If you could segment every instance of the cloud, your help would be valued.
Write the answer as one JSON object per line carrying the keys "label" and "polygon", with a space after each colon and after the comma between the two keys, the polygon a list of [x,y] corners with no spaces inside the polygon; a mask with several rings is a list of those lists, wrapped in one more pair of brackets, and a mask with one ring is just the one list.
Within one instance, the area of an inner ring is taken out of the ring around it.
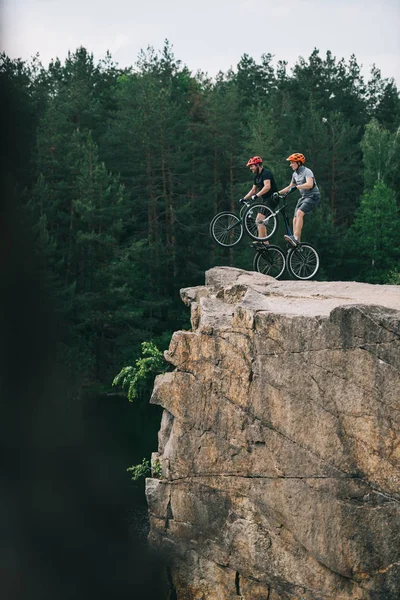
{"label": "cloud", "polygon": [[371,0],[287,0],[283,3],[270,0],[256,3],[252,0],[210,0],[192,3],[187,0],[153,0],[150,6],[139,0],[88,0],[2,0],[4,9],[2,49],[10,56],[28,59],[39,51],[44,64],[56,56],[63,60],[69,50],[73,52],[82,45],[97,58],[102,58],[108,49],[121,67],[132,65],[136,60],[140,50],[151,46],[158,50],[162,48],[166,38],[172,44],[175,55],[192,70],[200,69],[214,76],[219,70],[226,71],[231,65],[234,69],[243,54],[248,54],[258,62],[263,54],[273,54],[274,61],[285,60],[292,67],[301,55],[306,60],[316,47],[323,58],[328,49],[339,60],[355,54],[358,63],[363,65],[363,74],[367,75],[373,62],[381,70],[383,77],[394,77],[400,84],[399,43],[400,6],[397,0],[380,0],[379,7]]}
{"label": "cloud", "polygon": [[120,49],[128,47],[132,42],[132,38],[131,37],[126,35],[122,33],[117,35],[116,36],[111,44],[109,48],[111,52],[118,52]]}

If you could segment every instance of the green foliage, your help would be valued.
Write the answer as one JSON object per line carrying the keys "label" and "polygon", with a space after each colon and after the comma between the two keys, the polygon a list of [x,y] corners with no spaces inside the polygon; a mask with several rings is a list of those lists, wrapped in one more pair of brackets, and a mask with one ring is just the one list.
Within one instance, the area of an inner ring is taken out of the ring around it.
{"label": "green foliage", "polygon": [[160,461],[157,459],[155,459],[152,463],[153,476],[158,479],[161,478],[162,474],[162,470]]}
{"label": "green foliage", "polygon": [[364,135],[361,144],[361,148],[363,152],[364,171],[365,189],[372,189],[376,182],[383,182],[394,189],[398,188],[397,181],[400,164],[400,127],[393,133],[382,126],[376,119],[372,119],[366,126]]}
{"label": "green foliage", "polygon": [[[57,59],[44,68],[37,56],[29,63],[0,54],[0,82],[8,87],[16,116],[9,124],[9,137],[14,139],[18,153],[7,152],[7,160],[43,253],[43,263],[60,322],[60,359],[84,385],[107,385],[120,366],[139,354],[142,339],[153,339],[161,348],[172,331],[190,324],[178,293],[183,286],[204,284],[204,272],[217,264],[251,268],[253,254],[245,239],[236,248],[225,250],[212,243],[207,228],[214,214],[222,209],[238,210],[237,200],[249,190],[253,181],[244,165],[250,155],[261,154],[282,188],[291,176],[285,159],[292,150],[304,152],[322,190],[322,206],[305,221],[304,236],[318,247],[321,258],[320,278],[386,281],[398,258],[392,246],[399,199],[382,190],[386,210],[371,198],[377,182],[398,193],[400,100],[394,81],[383,79],[377,66],[372,69],[371,80],[365,83],[355,56],[348,61],[314,50],[308,58],[300,57],[291,72],[283,59],[273,68],[271,54],[262,55],[260,62],[245,54],[234,68],[212,80],[204,73],[193,74],[176,58],[168,41],[160,52],[147,48],[134,66],[120,70],[109,55],[97,63],[85,48],[79,48],[62,63]],[[146,377],[140,378],[137,364],[117,376],[136,395],[146,397]],[[376,220],[379,233],[363,250],[363,256],[356,252],[359,237],[372,240]],[[385,221],[387,210],[392,216],[391,226]],[[282,230],[273,242],[282,240]]]}
{"label": "green foliage", "polygon": [[388,274],[386,283],[393,285],[400,285],[400,271],[398,270],[390,270]]}
{"label": "green foliage", "polygon": [[150,375],[159,374],[166,372],[166,364],[162,352],[155,346],[153,342],[142,342],[142,357],[136,360],[135,367],[129,366],[123,368],[113,381],[113,386],[120,386],[127,391],[127,397],[130,402],[137,398],[141,387],[147,380]]}
{"label": "green foliage", "polygon": [[151,475],[156,478],[161,478],[162,473],[161,470],[161,464],[158,459],[154,460],[151,465],[149,460],[143,458],[141,463],[132,466],[127,468],[127,472],[131,472],[131,480],[136,481],[142,477],[147,477]]}
{"label": "green foliage", "polygon": [[367,86],[368,100],[368,112],[370,117],[375,119],[386,129],[393,132],[400,126],[400,98],[395,83],[393,79],[383,79],[380,70],[373,64],[371,71],[371,76]]}
{"label": "green foliage", "polygon": [[142,477],[148,477],[151,473],[151,468],[150,461],[144,458],[143,457],[142,463],[137,464],[127,468],[127,472],[131,472],[131,480],[136,481]]}
{"label": "green foliage", "polygon": [[363,196],[352,227],[350,231],[350,241],[356,251],[356,259],[358,263],[358,271],[362,280],[377,283],[383,283],[390,272],[396,269],[400,258],[400,250],[398,242],[398,229],[395,225],[399,218],[394,191],[387,187],[382,181],[376,184],[371,191],[366,192]]}

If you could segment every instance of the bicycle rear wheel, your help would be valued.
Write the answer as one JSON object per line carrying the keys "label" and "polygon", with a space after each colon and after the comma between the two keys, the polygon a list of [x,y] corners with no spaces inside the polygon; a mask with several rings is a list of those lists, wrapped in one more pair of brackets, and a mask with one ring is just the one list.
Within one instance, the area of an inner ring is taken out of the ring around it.
{"label": "bicycle rear wheel", "polygon": [[[243,220],[244,227],[248,235],[253,239],[259,241],[264,241],[270,238],[276,230],[277,224],[277,219],[272,210],[263,203],[257,203],[250,206],[244,213]],[[266,235],[259,234],[259,226],[265,225],[266,231]],[[257,219],[257,215],[263,213],[263,219],[258,221]]]}
{"label": "bicycle rear wheel", "polygon": [[214,241],[221,246],[226,247],[230,247],[235,245],[242,239],[243,233],[243,225],[241,219],[231,212],[226,211],[218,214],[214,217],[210,224],[210,234]]}
{"label": "bicycle rear wheel", "polygon": [[253,258],[252,265],[252,269],[253,271],[257,271],[257,264],[259,252],[257,251],[256,251]]}
{"label": "bicycle rear wheel", "polygon": [[290,249],[287,256],[287,263],[290,273],[296,278],[302,280],[306,280],[310,279],[316,275],[319,269],[320,263],[319,256],[315,248],[311,245],[307,243],[302,243],[298,246]]}
{"label": "bicycle rear wheel", "polygon": [[275,279],[279,279],[282,275],[285,269],[286,264],[285,253],[277,246],[269,245],[263,250],[259,251],[254,263],[257,271],[264,274],[274,277]]}

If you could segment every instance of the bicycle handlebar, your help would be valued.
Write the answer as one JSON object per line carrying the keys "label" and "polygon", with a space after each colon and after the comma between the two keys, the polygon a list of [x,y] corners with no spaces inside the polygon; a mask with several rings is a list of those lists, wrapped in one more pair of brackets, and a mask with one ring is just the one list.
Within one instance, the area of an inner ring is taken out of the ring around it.
{"label": "bicycle handlebar", "polygon": [[298,187],[294,186],[290,188],[289,191],[283,194],[278,194],[280,193],[276,192],[272,195],[272,198],[276,199],[281,200],[285,199],[287,196],[288,195],[297,189],[297,188]]}
{"label": "bicycle handlebar", "polygon": [[[297,188],[298,187],[294,186],[289,189],[289,191],[283,194],[279,194],[278,192],[274,192],[271,197],[276,200],[283,200],[289,194],[296,190]],[[246,199],[245,198],[241,198],[238,203],[249,206],[251,203],[251,198]],[[259,199],[262,200],[262,198]]]}

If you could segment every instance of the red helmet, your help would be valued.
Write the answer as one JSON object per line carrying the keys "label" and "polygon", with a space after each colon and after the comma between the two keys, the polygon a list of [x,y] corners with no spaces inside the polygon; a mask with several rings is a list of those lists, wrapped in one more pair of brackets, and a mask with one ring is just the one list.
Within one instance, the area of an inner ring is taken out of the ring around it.
{"label": "red helmet", "polygon": [[261,157],[259,156],[255,156],[251,158],[250,158],[246,165],[246,167],[248,167],[252,165],[261,164],[262,164],[263,161]]}
{"label": "red helmet", "polygon": [[306,160],[304,155],[300,153],[293,153],[285,160],[290,161],[299,162],[302,164],[304,164]]}

